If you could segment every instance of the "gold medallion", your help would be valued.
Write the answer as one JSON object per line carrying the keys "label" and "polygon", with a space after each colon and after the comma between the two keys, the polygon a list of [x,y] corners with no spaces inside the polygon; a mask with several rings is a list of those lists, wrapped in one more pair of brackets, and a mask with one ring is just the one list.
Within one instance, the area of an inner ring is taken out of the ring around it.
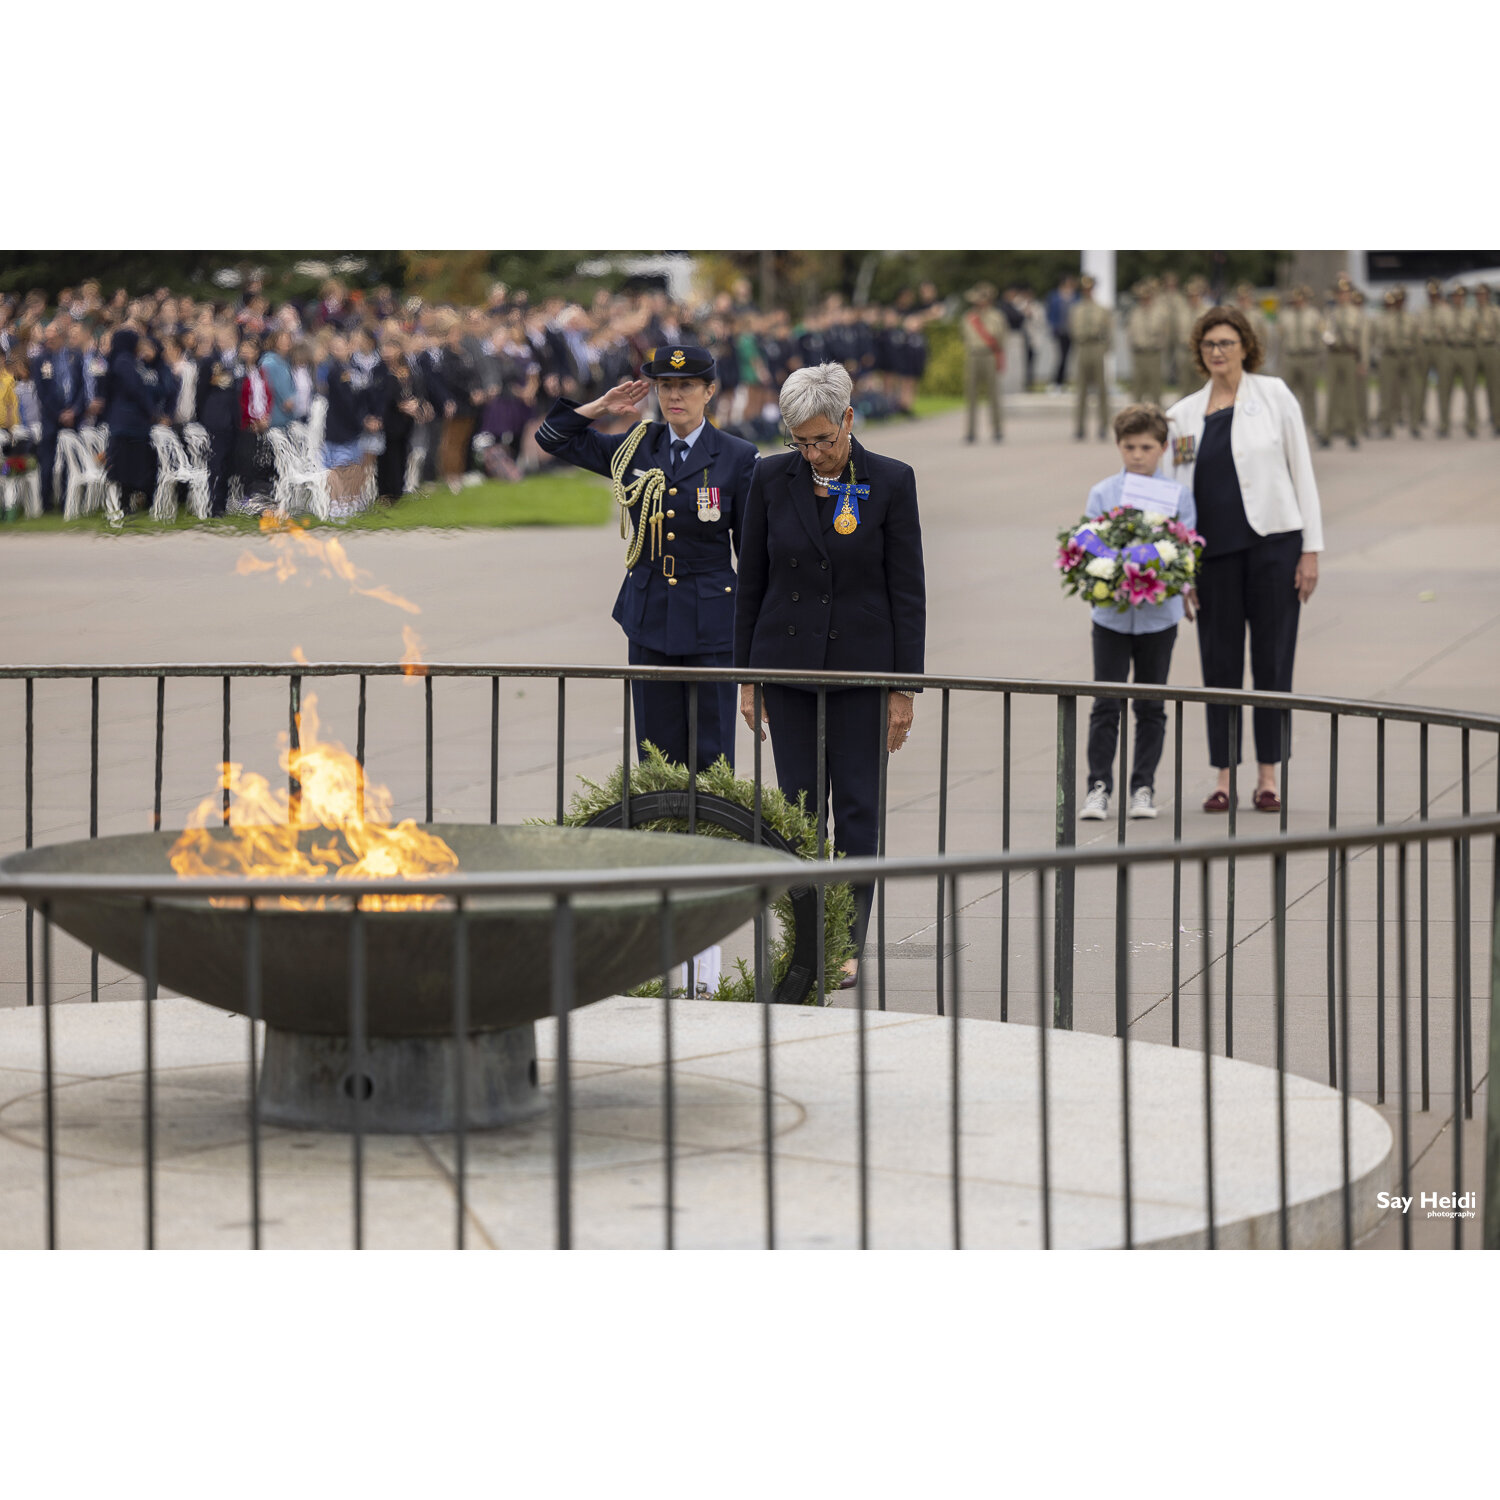
{"label": "gold medallion", "polygon": [[858,523],[857,517],[854,515],[849,497],[845,495],[843,506],[834,521],[834,528],[839,534],[847,536],[856,530]]}

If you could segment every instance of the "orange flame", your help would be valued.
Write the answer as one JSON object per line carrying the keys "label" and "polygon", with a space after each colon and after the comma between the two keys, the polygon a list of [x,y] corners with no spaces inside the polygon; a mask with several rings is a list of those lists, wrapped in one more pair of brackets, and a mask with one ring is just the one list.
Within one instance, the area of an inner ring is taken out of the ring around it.
{"label": "orange flame", "polygon": [[275,558],[268,559],[247,551],[236,561],[236,572],[244,576],[274,570],[280,583],[299,574],[299,553],[317,564],[317,570],[326,578],[338,578],[349,584],[352,592],[375,599],[414,615],[422,613],[420,607],[381,584],[374,583],[372,573],[353,564],[338,537],[323,539],[309,531],[310,522],[268,514],[260,516],[260,531],[268,533]]}
{"label": "orange flame", "polygon": [[[340,743],[320,740],[315,695],[308,695],[297,718],[299,746],[294,751],[285,732],[281,736],[280,768],[300,786],[296,798],[236,762],[221,765],[221,789],[200,803],[168,855],[178,876],[317,877],[332,872],[336,879],[399,877],[414,880],[458,869],[458,857],[445,841],[409,820],[390,825],[392,798],[386,786],[365,784],[362,766]],[[359,897],[363,910],[431,909],[441,904],[441,897],[413,895]],[[299,910],[325,908],[326,897],[306,900],[283,896],[280,905]],[[214,835],[222,820],[222,791],[230,791],[231,836]],[[299,830],[317,829],[327,834],[300,847]],[[239,905],[233,897],[214,904]]]}
{"label": "orange flame", "polygon": [[410,677],[427,675],[422,650],[421,638],[410,625],[403,627],[403,642],[405,650],[401,660],[403,675]]}

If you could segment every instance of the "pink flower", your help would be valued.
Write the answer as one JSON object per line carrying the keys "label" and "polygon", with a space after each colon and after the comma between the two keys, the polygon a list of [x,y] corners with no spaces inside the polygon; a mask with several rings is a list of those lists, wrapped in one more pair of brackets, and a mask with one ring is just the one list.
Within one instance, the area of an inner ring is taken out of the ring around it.
{"label": "pink flower", "polygon": [[1070,572],[1082,564],[1086,555],[1083,548],[1070,539],[1060,547],[1055,567],[1064,572]]}
{"label": "pink flower", "polygon": [[1119,592],[1131,607],[1147,603],[1157,604],[1166,598],[1166,587],[1155,573],[1132,562],[1126,562]]}

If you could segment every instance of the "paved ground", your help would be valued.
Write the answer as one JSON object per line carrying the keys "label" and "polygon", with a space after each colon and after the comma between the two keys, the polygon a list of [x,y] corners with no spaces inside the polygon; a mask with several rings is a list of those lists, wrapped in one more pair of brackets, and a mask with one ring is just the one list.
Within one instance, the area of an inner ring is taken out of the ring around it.
{"label": "paved ground", "polygon": [[[271,571],[236,572],[247,543],[220,537],[0,537],[0,626],[11,662],[129,662],[287,659],[298,646],[312,662],[399,657],[404,624],[417,629],[428,660],[616,664],[624,644],[609,616],[622,543],[606,528],[350,536],[347,553],[366,578],[421,606],[414,616],[352,588],[307,557],[284,583]],[[1500,444],[1463,439],[1378,441],[1316,454],[1328,543],[1318,595],[1303,615],[1296,683],[1301,691],[1500,713],[1492,558],[1500,553]],[[1089,485],[1115,467],[1112,447],[1071,441],[1070,403],[1030,397],[1013,405],[1005,445],[963,445],[959,413],[870,433],[871,445],[914,463],[919,476],[930,599],[928,666],[933,672],[1083,680],[1090,674],[1086,612],[1060,597],[1049,565],[1054,531],[1079,513]],[[966,1014],[999,1016],[1003,962],[1010,1004],[1034,1015],[1033,881],[1015,882],[1009,959],[1001,958],[999,883],[976,880],[962,889],[959,976]],[[1418,1188],[1451,1190],[1452,929],[1447,852],[1434,852],[1430,876],[1430,1110],[1413,1116]],[[1327,1081],[1326,861],[1310,857],[1290,868],[1288,1059],[1295,1070]],[[36,841],[88,834],[89,699],[86,683],[37,686]],[[948,848],[987,849],[1000,845],[1000,700],[958,693],[952,703]],[[152,793],[153,687],[105,681],[101,689],[99,832],[148,828]],[[486,818],[489,798],[488,685],[437,683],[435,797],[438,817]],[[501,820],[551,814],[554,793],[555,687],[532,681],[502,689]],[[1240,863],[1235,936],[1234,1056],[1272,1060],[1268,872]],[[211,790],[222,716],[218,681],[169,686],[163,807],[168,826]],[[1132,893],[1131,1035],[1171,1040],[1171,881],[1164,873],[1141,876]],[[1377,1065],[1375,860],[1362,855],[1351,879],[1350,1078],[1358,1096],[1374,1103]],[[370,773],[391,786],[401,814],[422,814],[421,684],[402,681],[371,684]],[[1052,699],[1013,698],[1012,844],[1051,842],[1055,716]],[[920,701],[915,739],[892,763],[890,851],[918,853],[937,847],[937,701]],[[1077,1025],[1099,1031],[1114,1025],[1113,875],[1100,873],[1079,883]],[[888,940],[924,955],[889,963],[890,1006],[924,1012],[934,1008],[934,890],[890,890]],[[567,777],[602,775],[619,758],[619,687],[573,684],[567,695]],[[233,755],[274,775],[275,733],[286,724],[284,690],[252,683],[236,687]],[[1290,805],[1292,827],[1324,827],[1329,783],[1327,725],[1298,721]],[[22,840],[22,688],[0,683],[0,849]],[[1339,822],[1374,821],[1374,725],[1346,720],[1340,726]],[[1185,880],[1181,922],[1182,1040],[1197,1041],[1204,932],[1192,872]],[[1184,744],[1184,836],[1215,835],[1224,827],[1197,810],[1209,783],[1199,710],[1186,710]],[[1416,729],[1388,729],[1387,817],[1416,814],[1419,746]],[[1460,809],[1459,736],[1433,729],[1429,742],[1431,811]],[[0,911],[0,1004],[23,1002],[20,915]],[[1215,871],[1210,947],[1216,1046],[1224,1032],[1224,871]],[[1473,973],[1488,973],[1489,849],[1474,852]],[[1388,1100],[1396,1078],[1395,934],[1389,914],[1384,929]],[[1496,745],[1487,735],[1470,745],[1473,806],[1495,807]],[[353,685],[318,687],[326,727],[353,743]],[[58,954],[62,998],[88,997],[88,955],[64,945]],[[1163,819],[1129,829],[1130,840],[1170,838],[1171,738],[1158,782]],[[1200,681],[1190,626],[1174,660],[1174,682]],[[1474,1009],[1474,1072],[1482,1083],[1488,1038],[1482,1001]],[[1465,1131],[1464,1187],[1478,1187],[1481,1135]],[[103,966],[102,994],[135,995],[139,983]],[[1412,1078],[1418,1075],[1418,959],[1413,941]],[[1386,860],[1387,913],[1394,912],[1393,860]],[[740,766],[750,764],[749,734],[741,730]],[[270,560],[269,542],[258,538],[247,550]],[[1450,1231],[1417,1222],[1416,1239]]]}

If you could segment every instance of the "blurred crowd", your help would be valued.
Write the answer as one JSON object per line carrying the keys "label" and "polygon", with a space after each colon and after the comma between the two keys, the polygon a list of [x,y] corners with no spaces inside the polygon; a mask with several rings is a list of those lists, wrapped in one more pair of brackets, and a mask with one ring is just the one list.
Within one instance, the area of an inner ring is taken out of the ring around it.
{"label": "blurred crowd", "polygon": [[380,286],[366,292],[330,278],[311,300],[273,299],[254,277],[230,300],[175,294],[165,287],[135,298],[122,288],[107,296],[95,280],[62,291],[53,305],[40,292],[0,299],[0,420],[8,466],[39,469],[43,505],[62,509],[52,478],[59,430],[107,429],[107,468],[129,511],[149,503],[157,472],[152,427],[200,427],[206,433],[212,514],[263,502],[274,485],[275,429],[311,427],[335,497],[371,493],[386,501],[437,483],[456,489],[486,477],[515,479],[550,462],[533,440],[543,415],[558,396],[585,403],[634,374],[653,347],[693,342],[714,351],[719,384],[711,414],[717,425],[755,442],[777,431],[776,393],[789,372],[805,364],[837,360],[854,376],[856,408],[868,419],[911,414],[927,360],[927,325],[946,310],[931,284],[903,292],[890,306],[853,306],[836,293],[802,316],[755,305],[748,280],[691,307],[658,290],[599,291],[586,305],[557,298],[533,302],[524,291],[496,283],[483,305],[428,304]]}

